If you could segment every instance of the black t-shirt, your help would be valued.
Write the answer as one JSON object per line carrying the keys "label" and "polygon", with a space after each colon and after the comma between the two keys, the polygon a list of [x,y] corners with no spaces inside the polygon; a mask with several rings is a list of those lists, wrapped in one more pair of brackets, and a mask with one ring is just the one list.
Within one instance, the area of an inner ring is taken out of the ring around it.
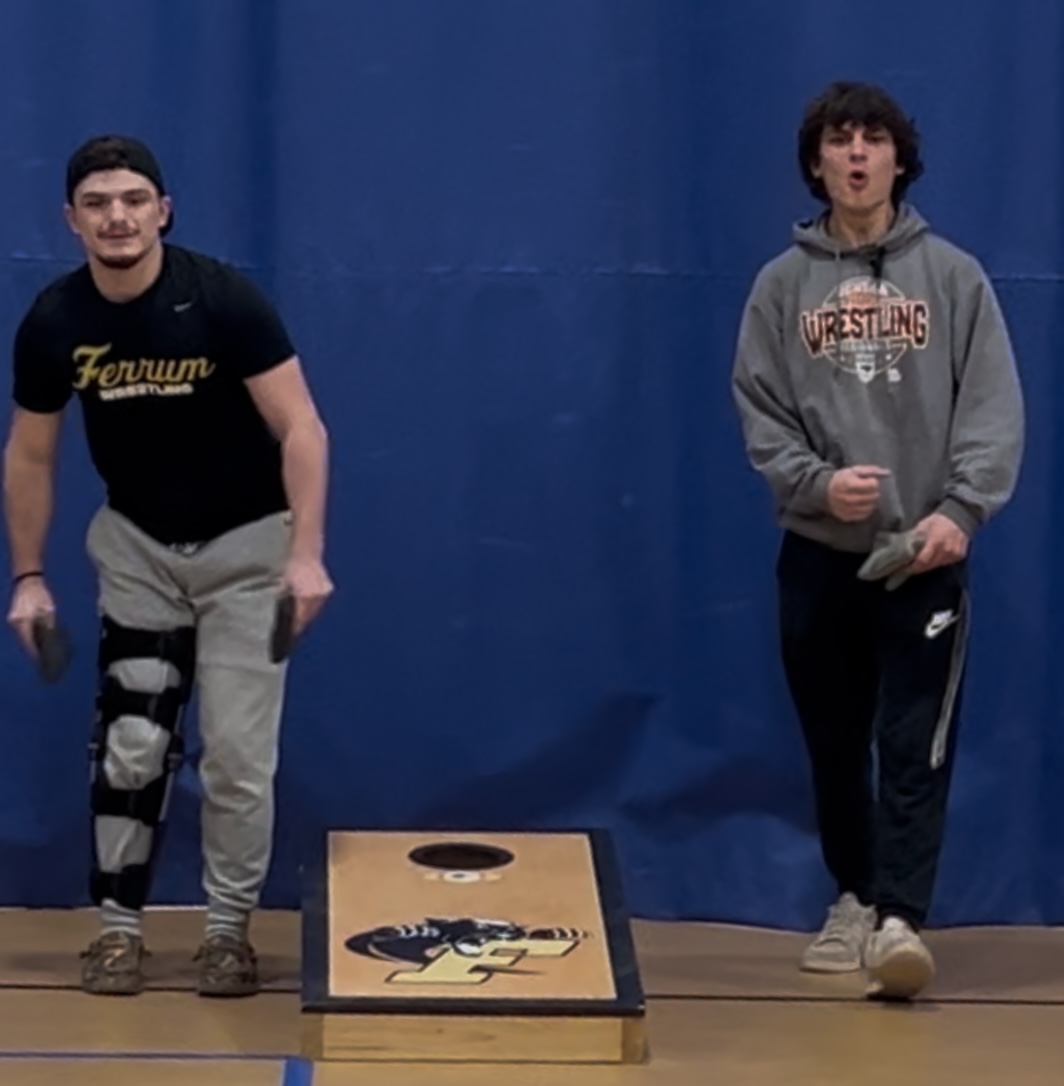
{"label": "black t-shirt", "polygon": [[253,402],[243,381],[291,358],[295,352],[279,316],[257,287],[232,267],[198,253],[167,244],[161,274],[149,290],[129,303],[111,303],[97,291],[86,265],[56,281],[38,295],[16,332],[14,354],[14,400],[23,409],[47,414],[62,410],[76,391],[82,405],[90,455],[105,484],[110,505],[163,544],[201,542],[287,507],[279,446]]}

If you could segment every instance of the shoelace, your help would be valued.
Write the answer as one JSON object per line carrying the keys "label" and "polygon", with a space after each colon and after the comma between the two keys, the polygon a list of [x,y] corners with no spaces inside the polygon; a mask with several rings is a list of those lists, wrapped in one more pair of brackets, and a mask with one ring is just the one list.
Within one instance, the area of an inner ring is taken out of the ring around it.
{"label": "shoelace", "polygon": [[839,906],[834,906],[829,909],[828,918],[821,935],[817,941],[822,945],[832,942],[837,942],[841,943],[846,941],[847,929],[851,919],[849,913]]}

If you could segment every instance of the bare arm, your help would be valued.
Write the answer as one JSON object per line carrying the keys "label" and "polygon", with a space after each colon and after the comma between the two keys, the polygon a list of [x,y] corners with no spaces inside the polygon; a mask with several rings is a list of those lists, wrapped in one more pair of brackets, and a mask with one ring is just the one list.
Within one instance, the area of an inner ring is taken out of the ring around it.
{"label": "bare arm", "polygon": [[293,357],[279,366],[247,380],[249,391],[259,411],[282,445],[284,484],[294,519],[292,556],[321,562],[324,549],[324,527],[328,471],[328,439],[326,430],[307,387],[298,358]]}
{"label": "bare arm", "polygon": [[62,412],[44,414],[31,412],[15,407],[4,455],[4,509],[13,576],[42,569],[45,545],[53,510],[53,480],[62,421]]}

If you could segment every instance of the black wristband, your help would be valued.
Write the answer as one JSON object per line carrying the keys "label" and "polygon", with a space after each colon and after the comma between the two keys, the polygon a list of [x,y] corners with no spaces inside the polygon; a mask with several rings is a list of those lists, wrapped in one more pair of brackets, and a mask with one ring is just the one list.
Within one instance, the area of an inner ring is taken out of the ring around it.
{"label": "black wristband", "polygon": [[40,577],[43,578],[44,574],[43,570],[32,570],[16,575],[13,579],[13,585],[17,585],[24,580],[36,577]]}

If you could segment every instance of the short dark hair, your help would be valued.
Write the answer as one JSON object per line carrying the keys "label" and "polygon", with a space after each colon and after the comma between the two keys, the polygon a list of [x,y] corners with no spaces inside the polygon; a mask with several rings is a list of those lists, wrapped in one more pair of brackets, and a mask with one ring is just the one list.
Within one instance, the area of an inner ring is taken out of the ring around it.
{"label": "short dark hair", "polygon": [[843,127],[849,124],[887,129],[894,141],[898,164],[904,171],[895,180],[892,192],[892,202],[897,206],[904,198],[909,188],[925,171],[920,155],[920,136],[914,122],[885,90],[875,85],[861,82],[837,81],[830,85],[806,106],[798,136],[798,156],[802,176],[813,197],[825,203],[830,203],[824,183],[813,174],[813,167],[819,160],[822,134],[826,127]]}

